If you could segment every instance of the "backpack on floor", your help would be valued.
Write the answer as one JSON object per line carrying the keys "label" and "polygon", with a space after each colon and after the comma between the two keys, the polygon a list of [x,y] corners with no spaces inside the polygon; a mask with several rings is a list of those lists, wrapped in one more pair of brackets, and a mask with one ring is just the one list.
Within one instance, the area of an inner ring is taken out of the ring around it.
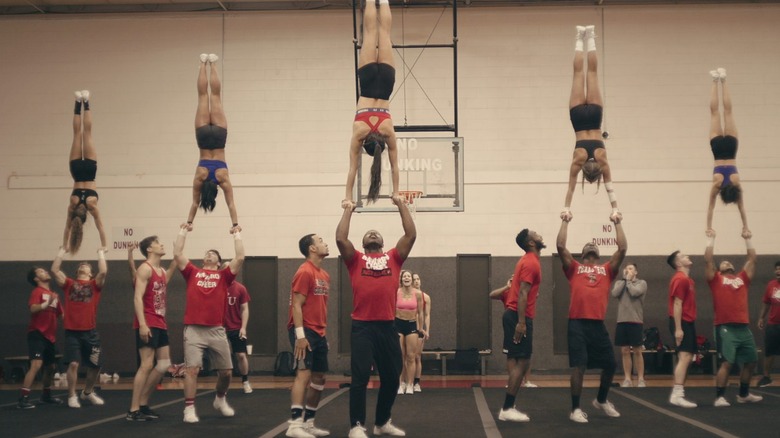
{"label": "backpack on floor", "polygon": [[662,349],[662,345],[659,331],[657,327],[651,327],[644,330],[643,337],[643,343],[645,350],[650,351],[657,351]]}
{"label": "backpack on floor", "polygon": [[274,376],[295,376],[295,359],[293,353],[288,351],[283,351],[278,354],[276,358],[275,366],[274,371]]}

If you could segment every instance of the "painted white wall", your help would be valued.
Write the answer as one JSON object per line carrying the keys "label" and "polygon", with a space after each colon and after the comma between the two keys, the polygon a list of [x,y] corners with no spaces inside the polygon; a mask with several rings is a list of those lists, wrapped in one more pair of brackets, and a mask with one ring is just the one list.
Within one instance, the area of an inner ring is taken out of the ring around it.
{"label": "painted white wall", "polygon": [[[1,260],[51,259],[59,246],[71,182],[66,162],[71,138],[72,90],[91,89],[95,140],[98,149],[100,206],[110,239],[122,240],[122,229],[132,227],[136,238],[155,233],[170,243],[187,213],[197,155],[193,132],[199,52],[219,53],[229,127],[228,158],[248,254],[298,258],[297,241],[304,233],[317,232],[332,240],[340,214],[355,93],[351,10],[171,15],[0,17],[0,75],[3,85],[0,113],[0,176],[6,183],[0,190],[0,224]],[[606,110],[604,127],[612,134],[607,146],[632,255],[665,255],[678,248],[691,253],[703,252],[706,205],[713,159],[708,145],[710,68],[727,67],[740,139],[739,163],[749,220],[759,253],[776,253],[780,240],[776,224],[780,126],[779,4],[584,8],[464,8],[459,11],[460,134],[465,138],[465,212],[417,214],[418,240],[412,256],[449,256],[458,253],[490,253],[501,256],[516,256],[514,236],[524,226],[540,231],[553,251],[574,139],[567,113],[575,24],[596,24]],[[452,58],[446,50],[407,50],[408,64],[421,55],[414,74],[445,118],[451,113]],[[414,8],[403,17],[395,11],[395,43],[448,43],[451,35],[450,12]],[[575,250],[588,239],[603,236],[609,210],[605,192],[589,186],[575,194],[569,244]],[[229,217],[221,197],[215,213],[198,215],[186,249],[191,258],[214,246],[230,253]],[[442,122],[411,78],[392,103],[394,119],[416,125]],[[737,210],[718,204],[714,225],[719,234],[717,252],[744,253]],[[362,214],[353,218],[353,242],[369,227],[381,230],[390,243],[402,234],[397,214]],[[82,252],[88,257],[99,242],[90,220]],[[111,250],[109,258],[125,258],[124,250]]]}

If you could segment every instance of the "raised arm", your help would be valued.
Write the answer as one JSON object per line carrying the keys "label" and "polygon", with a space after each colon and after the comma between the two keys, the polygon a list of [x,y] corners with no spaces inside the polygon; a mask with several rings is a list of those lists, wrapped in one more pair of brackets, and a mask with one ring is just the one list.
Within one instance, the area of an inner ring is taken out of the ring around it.
{"label": "raised arm", "polygon": [[556,241],[557,251],[562,262],[564,270],[568,270],[571,265],[573,261],[573,257],[569,251],[566,247],[567,242],[568,220],[562,220],[558,235]]}
{"label": "raised arm", "polygon": [[755,273],[757,254],[755,249],[753,246],[751,238],[747,237],[745,241],[747,252],[747,258],[743,269],[748,277],[751,281]]}
{"label": "raised arm", "polygon": [[713,184],[710,192],[708,208],[707,213],[707,224],[706,231],[712,230],[712,225],[714,210],[719,189],[719,185]]}
{"label": "raised arm", "polygon": [[403,198],[399,196],[393,196],[392,200],[396,205],[398,207],[401,218],[402,225],[404,230],[404,235],[399,240],[396,245],[396,249],[402,260],[406,260],[411,251],[416,239],[416,226],[406,205]]}
{"label": "raised arm", "polygon": [[139,335],[143,342],[147,343],[149,341],[150,331],[145,318],[143,300],[147,285],[152,273],[151,267],[147,264],[142,264],[138,269],[135,279],[134,298],[133,302],[134,306],[135,315],[139,323]]}
{"label": "raised arm", "polygon": [[612,272],[613,278],[618,276],[620,271],[620,266],[624,259],[627,252],[627,240],[622,226],[622,222],[619,216],[613,215],[609,219],[614,222],[616,234],[617,249],[610,259],[610,265]]}
{"label": "raised arm", "polygon": [[348,239],[351,219],[352,214],[354,210],[354,204],[345,207],[342,216],[338,224],[336,232],[336,242],[340,253],[345,262],[351,261],[355,254],[355,248],[351,241]]}
{"label": "raised arm", "polygon": [[167,269],[165,273],[166,279],[166,283],[169,283],[173,277],[174,274],[177,270],[177,265],[175,260],[172,260]]}
{"label": "raised arm", "polygon": [[[353,199],[353,191],[358,168],[360,161],[361,142],[355,132],[350,142],[349,163],[349,168],[345,190],[344,202],[354,204]],[[342,207],[347,207],[347,205],[342,204]]]}
{"label": "raised arm", "polygon": [[705,263],[705,277],[707,281],[711,280],[715,277],[716,269],[714,261],[714,243],[716,235],[715,231],[711,229],[708,229],[707,234],[708,239],[707,244],[704,255]]}
{"label": "raised arm", "polygon": [[399,182],[400,178],[398,162],[398,155],[396,137],[394,131],[387,139],[388,151],[388,155],[391,168],[392,184],[392,192],[391,197],[399,195]]}
{"label": "raised arm", "polygon": [[576,187],[577,182],[577,178],[583,166],[575,161],[571,163],[568,185],[565,201],[564,209],[561,213],[561,219],[563,220],[570,221],[573,217],[570,210],[571,205],[574,191]]}
{"label": "raised arm", "polygon": [[95,282],[99,288],[103,288],[107,274],[108,269],[107,265],[106,256],[106,248],[102,247],[98,249],[98,273],[95,278]]}
{"label": "raised arm", "polygon": [[241,229],[238,225],[237,209],[234,200],[233,186],[229,179],[225,178],[221,183],[220,181],[220,187],[222,188],[231,219],[232,226],[231,229],[231,233],[237,231],[241,231]]}
{"label": "raised arm", "polygon": [[245,250],[240,230],[233,233],[235,252],[235,257],[231,260],[230,265],[230,269],[233,274],[236,275],[239,273],[243,265],[245,258]]}
{"label": "raised arm", "polygon": [[747,235],[750,235],[750,231],[748,225],[747,218],[744,206],[744,194],[737,199],[737,204],[741,219],[742,220],[743,228],[742,232],[743,238]]}
{"label": "raised arm", "polygon": [[129,247],[128,245],[128,250],[127,257],[129,269],[131,276],[131,278],[135,278],[137,273],[137,269],[134,261],[134,257],[133,253],[135,248],[137,247],[135,243],[130,243]]}
{"label": "raised arm", "polygon": [[62,259],[67,252],[62,246],[58,251],[58,252],[52,264],[51,269],[52,275],[56,282],[59,287],[63,287],[68,277],[61,270]]}
{"label": "raised arm", "polygon": [[627,281],[623,279],[616,279],[613,284],[610,292],[612,297],[617,298],[621,296],[626,290]]}
{"label": "raised arm", "polygon": [[196,215],[200,203],[201,189],[203,184],[203,180],[196,175],[193,181],[193,185],[192,202],[188,214],[187,223],[191,231],[192,228],[192,224]]}
{"label": "raised arm", "polygon": [[189,225],[186,223],[181,225],[174,244],[174,261],[176,265],[179,270],[183,270],[187,266],[189,262],[188,258],[184,256],[183,252]]}

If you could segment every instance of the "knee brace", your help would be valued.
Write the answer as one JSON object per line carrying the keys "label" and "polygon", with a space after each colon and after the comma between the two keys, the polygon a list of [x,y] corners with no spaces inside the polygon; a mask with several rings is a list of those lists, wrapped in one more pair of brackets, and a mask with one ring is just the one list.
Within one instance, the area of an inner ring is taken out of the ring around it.
{"label": "knee brace", "polygon": [[156,366],[153,368],[157,371],[162,374],[165,374],[168,370],[169,366],[171,365],[171,361],[168,359],[160,359],[162,360],[158,360]]}
{"label": "knee brace", "polygon": [[315,384],[314,382],[310,382],[310,383],[309,387],[317,391],[322,391],[325,389],[324,382],[322,383],[324,384]]}

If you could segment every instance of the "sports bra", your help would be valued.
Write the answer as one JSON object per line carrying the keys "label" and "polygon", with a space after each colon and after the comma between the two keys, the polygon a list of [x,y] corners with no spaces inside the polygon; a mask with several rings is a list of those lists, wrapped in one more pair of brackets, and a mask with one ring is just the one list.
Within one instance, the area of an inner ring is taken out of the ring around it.
{"label": "sports bra", "polygon": [[398,310],[417,311],[417,298],[415,294],[416,293],[412,293],[411,297],[405,298],[402,289],[397,292],[396,308]]}
{"label": "sports bra", "polygon": [[219,183],[216,177],[216,171],[219,169],[228,169],[226,162],[219,160],[209,160],[203,159],[198,162],[198,166],[206,168],[208,170],[208,174],[207,179],[210,180],[216,184],[220,184]]}
{"label": "sports bra", "polygon": [[730,180],[730,176],[738,173],[736,166],[732,165],[723,165],[721,166],[716,166],[714,169],[713,174],[720,174],[723,176],[723,180],[721,184],[721,187],[727,186],[733,183]]}
{"label": "sports bra", "polygon": [[[361,121],[367,124],[372,132],[378,132],[379,126],[383,121],[387,119],[392,119],[388,109],[378,108],[364,108],[356,111],[355,121]],[[377,122],[374,124],[371,123],[370,118],[374,116],[378,118]]]}

